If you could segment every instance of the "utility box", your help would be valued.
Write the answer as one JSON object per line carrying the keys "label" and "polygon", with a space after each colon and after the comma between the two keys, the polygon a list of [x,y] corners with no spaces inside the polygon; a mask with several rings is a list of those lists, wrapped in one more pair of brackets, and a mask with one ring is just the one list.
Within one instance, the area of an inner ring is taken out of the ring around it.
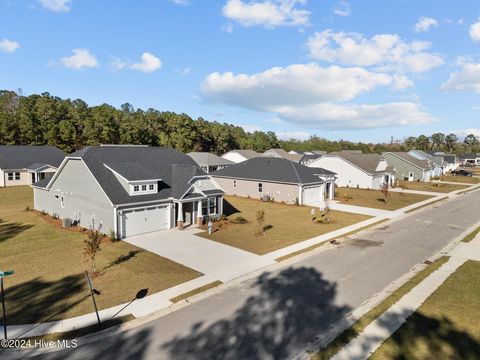
{"label": "utility box", "polygon": [[63,218],[62,221],[62,227],[65,228],[70,228],[72,225],[72,219],[70,218]]}

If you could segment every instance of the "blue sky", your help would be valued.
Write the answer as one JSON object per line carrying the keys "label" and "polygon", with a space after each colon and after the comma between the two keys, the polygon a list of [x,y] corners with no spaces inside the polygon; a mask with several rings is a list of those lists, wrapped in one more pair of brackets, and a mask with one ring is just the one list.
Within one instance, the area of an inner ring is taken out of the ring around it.
{"label": "blue sky", "polygon": [[13,89],[21,88],[25,94],[47,92],[62,97],[81,98],[91,105],[108,103],[117,106],[129,101],[135,107],[184,112],[192,116],[240,125],[249,130],[273,130],[281,137],[307,138],[311,133],[331,139],[346,139],[356,141],[389,141],[391,136],[398,139],[411,135],[430,134],[435,132],[480,133],[479,117],[480,113],[480,7],[475,1],[419,0],[375,1],[343,0],[139,0],[0,0],[0,88]]}

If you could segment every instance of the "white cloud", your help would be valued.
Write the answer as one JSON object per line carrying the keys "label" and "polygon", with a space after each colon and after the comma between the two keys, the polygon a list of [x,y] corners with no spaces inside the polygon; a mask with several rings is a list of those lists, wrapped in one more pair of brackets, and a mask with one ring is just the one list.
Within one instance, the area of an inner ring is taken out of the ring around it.
{"label": "white cloud", "polygon": [[472,91],[480,94],[480,64],[476,63],[462,63],[462,60],[460,59],[461,66],[460,70],[450,74],[449,78],[446,82],[442,84],[441,89],[445,91]]}
{"label": "white cloud", "polygon": [[173,70],[183,76],[185,76],[189,74],[190,74],[191,70],[191,68],[190,67],[186,67],[181,69],[180,68],[176,68]]}
{"label": "white cloud", "polygon": [[418,21],[415,26],[415,31],[418,32],[416,33],[430,31],[428,30],[432,27],[438,27],[439,25],[437,20],[433,18],[427,17],[420,17]]}
{"label": "white cloud", "polygon": [[390,86],[395,89],[411,86],[407,78],[372,72],[357,67],[343,68],[336,66],[322,67],[317,64],[296,64],[283,68],[279,66],[254,75],[226,73],[213,73],[207,76],[202,84],[202,95],[208,100],[240,107],[250,110],[276,114],[279,120],[299,124],[310,127],[338,129],[355,128],[369,128],[377,126],[391,126],[424,123],[430,122],[434,120],[429,114],[421,110],[418,104],[405,102],[377,105],[346,105],[337,103],[351,100],[360,95],[380,87]]}
{"label": "white cloud", "polygon": [[189,5],[190,3],[190,1],[188,0],[168,0],[171,2],[177,5]]}
{"label": "white cloud", "polygon": [[233,33],[234,29],[234,28],[233,24],[229,23],[225,25],[222,28],[222,30],[228,33]]}
{"label": "white cloud", "polygon": [[17,42],[8,40],[9,39],[3,39],[1,40],[0,41],[0,51],[6,52],[8,53],[15,52],[20,46],[21,45]]}
{"label": "white cloud", "polygon": [[305,140],[309,139],[311,135],[307,132],[305,131],[277,131],[276,134],[279,139],[285,140],[296,139],[301,140]]}
{"label": "white cloud", "polygon": [[308,39],[307,44],[309,54],[312,59],[330,62],[338,62],[346,65],[361,66],[375,66],[378,70],[387,71],[412,72],[417,73],[425,72],[444,63],[442,58],[438,55],[426,51],[432,46],[429,42],[421,41],[413,41],[409,43],[402,40],[398,35],[392,34],[381,34],[373,36],[369,39],[358,33],[334,32],[328,29],[324,31],[316,33]]}
{"label": "white cloud", "polygon": [[61,58],[60,63],[65,67],[72,69],[78,70],[84,68],[93,68],[98,66],[97,58],[86,49],[78,48],[73,50],[73,55]]}
{"label": "white cloud", "polygon": [[39,0],[39,1],[43,7],[56,12],[68,12],[70,9],[72,0]]}
{"label": "white cloud", "polygon": [[476,136],[476,137],[480,137],[480,129],[476,128],[472,128],[468,129],[460,130],[450,131],[459,137],[460,138],[464,138],[469,135],[472,134]]}
{"label": "white cloud", "polygon": [[345,17],[350,15],[351,13],[351,5],[348,1],[344,0],[341,0],[338,4],[333,10],[334,13],[339,16]]}
{"label": "white cloud", "polygon": [[146,52],[142,54],[141,58],[141,62],[135,63],[127,66],[131,69],[136,70],[137,70],[141,71],[147,74],[155,71],[161,68],[162,64],[161,60],[157,57],[149,52]]}
{"label": "white cloud", "polygon": [[469,34],[472,39],[476,42],[479,42],[480,40],[480,18],[479,21],[471,25],[469,30]]}
{"label": "white cloud", "polygon": [[253,0],[249,1],[239,0],[228,0],[223,9],[223,15],[228,18],[239,23],[244,26],[263,26],[270,28],[281,26],[304,26],[309,24],[309,18],[310,12],[304,9],[297,8],[297,5],[305,5],[307,0]]}

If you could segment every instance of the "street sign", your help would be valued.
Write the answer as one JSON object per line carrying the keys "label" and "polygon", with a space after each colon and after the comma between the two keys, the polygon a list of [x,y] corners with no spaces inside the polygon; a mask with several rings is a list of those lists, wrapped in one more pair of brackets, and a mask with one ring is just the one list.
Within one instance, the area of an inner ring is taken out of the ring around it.
{"label": "street sign", "polygon": [[5,277],[11,275],[15,274],[14,273],[14,270],[12,269],[13,270],[8,270],[4,272],[0,271],[0,277]]}

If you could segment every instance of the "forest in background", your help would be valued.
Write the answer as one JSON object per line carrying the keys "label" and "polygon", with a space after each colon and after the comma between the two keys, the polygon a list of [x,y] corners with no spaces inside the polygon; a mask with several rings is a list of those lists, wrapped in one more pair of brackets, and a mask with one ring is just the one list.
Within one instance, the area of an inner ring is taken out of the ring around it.
{"label": "forest in background", "polygon": [[73,100],[56,97],[46,93],[23,96],[20,91],[0,90],[0,144],[31,145],[54,145],[69,153],[90,145],[107,144],[141,144],[155,146],[168,146],[183,152],[202,151],[221,154],[234,149],[250,149],[260,152],[273,148],[304,151],[323,150],[328,152],[343,150],[361,150],[366,153],[380,153],[386,151],[407,151],[412,149],[431,150],[460,153],[471,152],[480,152],[480,139],[472,134],[460,139],[454,134],[435,133],[430,136],[424,135],[402,139],[393,139],[388,143],[366,143],[343,140],[334,141],[314,136],[306,140],[279,140],[275,133],[270,131],[247,132],[240,126],[197,118],[193,119],[185,113],[179,114],[150,108],[146,110],[136,109],[130,104],[126,103],[119,108],[106,104],[91,106],[79,99]]}

